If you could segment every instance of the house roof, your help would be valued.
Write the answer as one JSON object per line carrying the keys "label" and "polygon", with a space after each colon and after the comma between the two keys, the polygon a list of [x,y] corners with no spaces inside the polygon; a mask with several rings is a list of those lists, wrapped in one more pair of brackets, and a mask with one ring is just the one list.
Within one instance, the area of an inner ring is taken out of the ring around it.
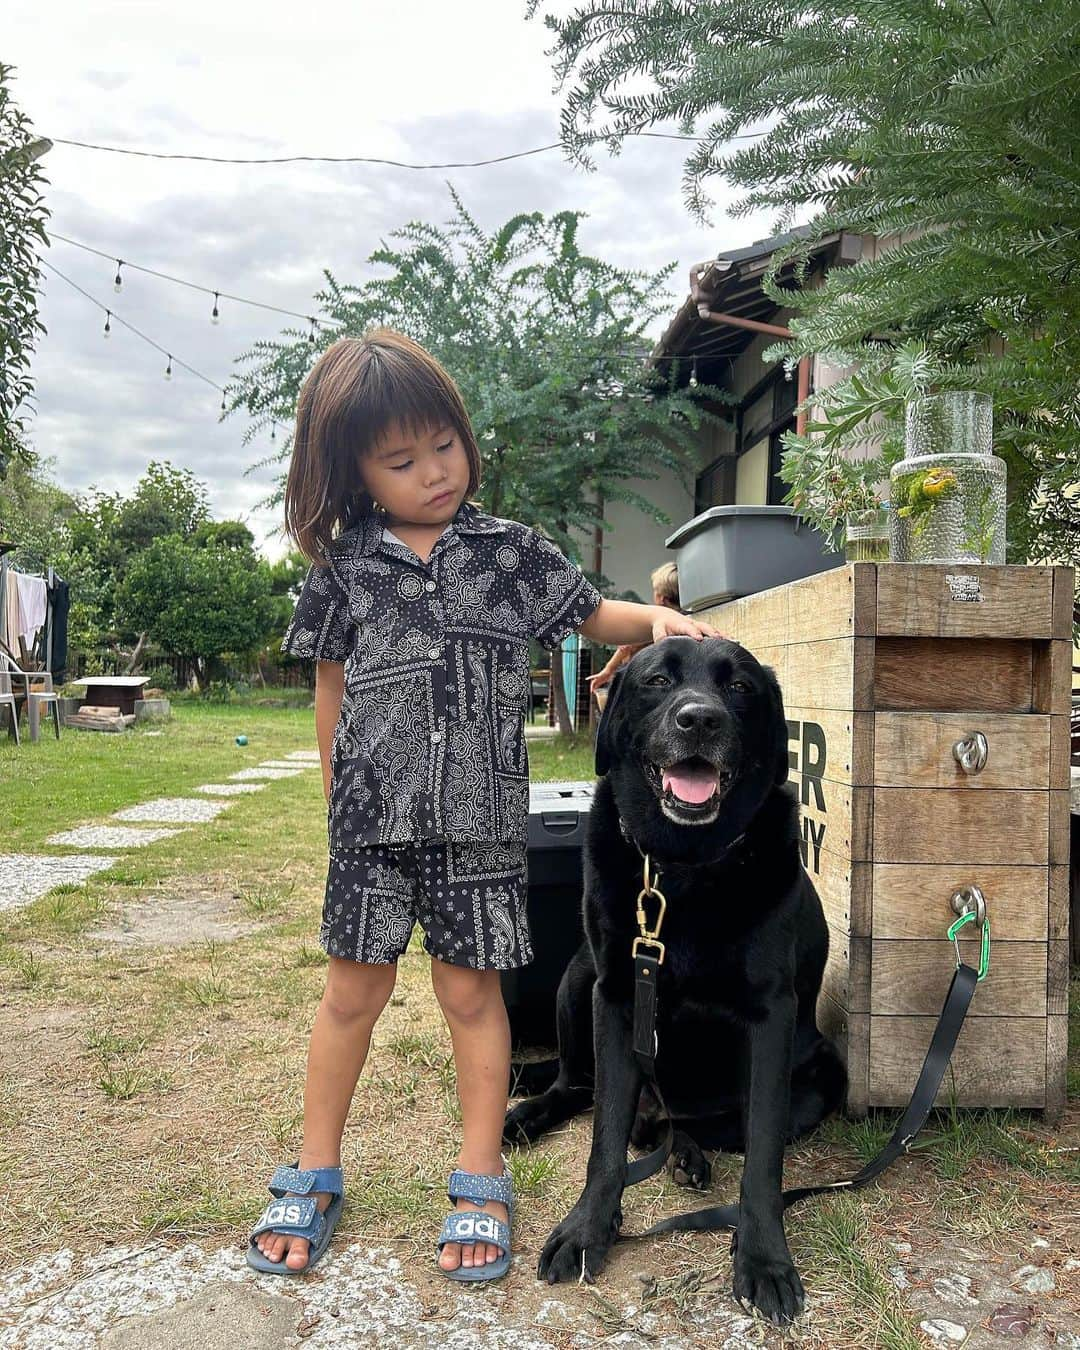
{"label": "house roof", "polygon": [[836,232],[815,239],[810,227],[801,227],[738,249],[729,249],[690,270],[700,296],[689,295],[648,357],[653,365],[678,357],[684,361],[698,359],[699,373],[706,382],[722,385],[727,381],[701,374],[703,366],[717,359],[725,362],[741,353],[757,336],[753,331],[719,324],[700,318],[699,307],[703,302],[707,310],[762,322],[773,322],[780,307],[762,288],[762,280],[775,253],[798,239],[814,239],[808,252],[813,265],[821,267],[849,264],[861,256],[862,236]]}

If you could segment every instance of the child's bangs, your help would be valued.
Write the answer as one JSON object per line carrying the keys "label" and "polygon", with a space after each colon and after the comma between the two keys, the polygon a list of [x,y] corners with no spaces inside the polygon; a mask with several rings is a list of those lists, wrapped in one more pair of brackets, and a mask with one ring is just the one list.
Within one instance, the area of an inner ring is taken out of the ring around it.
{"label": "child's bangs", "polygon": [[391,433],[414,439],[447,426],[463,433],[452,392],[427,370],[419,369],[399,353],[383,349],[373,353],[365,373],[366,377],[350,410],[349,440],[366,456]]}

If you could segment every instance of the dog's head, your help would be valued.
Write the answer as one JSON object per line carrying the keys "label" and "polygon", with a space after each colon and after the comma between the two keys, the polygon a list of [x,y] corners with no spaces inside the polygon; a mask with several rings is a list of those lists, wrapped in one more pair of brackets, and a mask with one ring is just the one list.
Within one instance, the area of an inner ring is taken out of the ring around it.
{"label": "dog's head", "polygon": [[684,827],[714,823],[725,805],[742,807],[737,816],[755,810],[772,786],[785,782],[788,775],[787,729],[780,689],[775,675],[743,647],[725,639],[668,637],[638,653],[614,678],[596,738],[596,774],[610,774],[617,789],[644,780],[665,818]]}

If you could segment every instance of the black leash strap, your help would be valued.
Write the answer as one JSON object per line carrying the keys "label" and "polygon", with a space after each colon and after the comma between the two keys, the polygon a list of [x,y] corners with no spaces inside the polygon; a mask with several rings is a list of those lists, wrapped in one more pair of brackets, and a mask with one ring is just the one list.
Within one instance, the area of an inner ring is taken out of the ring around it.
{"label": "black leash strap", "polygon": [[[877,1177],[909,1149],[926,1122],[944,1077],[978,981],[978,971],[961,962],[955,971],[911,1099],[884,1149],[858,1172],[846,1180],[785,1190],[782,1195],[784,1209],[804,1199],[829,1191],[861,1188]],[[668,1120],[666,1139],[656,1150],[628,1164],[626,1185],[636,1184],[660,1172],[671,1152],[675,1130],[655,1078],[656,961],[639,954],[635,958],[634,1053]],[[639,1234],[620,1233],[619,1240],[633,1240],[672,1231],[701,1231],[738,1228],[739,1204],[731,1204],[704,1208],[665,1218]]]}

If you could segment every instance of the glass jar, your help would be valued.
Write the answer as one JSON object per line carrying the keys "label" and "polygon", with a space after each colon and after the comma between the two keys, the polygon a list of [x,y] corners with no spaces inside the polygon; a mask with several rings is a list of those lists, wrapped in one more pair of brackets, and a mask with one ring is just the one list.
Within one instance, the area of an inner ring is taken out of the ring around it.
{"label": "glass jar", "polygon": [[890,555],[890,534],[889,511],[884,505],[875,508],[850,513],[845,519],[845,561],[850,562],[866,561],[875,562],[888,562]]}
{"label": "glass jar", "polygon": [[992,453],[992,401],[988,395],[972,391],[951,391],[910,401],[906,406],[905,458],[893,466],[890,476],[890,530],[892,559],[899,562],[993,564],[1005,563],[1006,464]]}

